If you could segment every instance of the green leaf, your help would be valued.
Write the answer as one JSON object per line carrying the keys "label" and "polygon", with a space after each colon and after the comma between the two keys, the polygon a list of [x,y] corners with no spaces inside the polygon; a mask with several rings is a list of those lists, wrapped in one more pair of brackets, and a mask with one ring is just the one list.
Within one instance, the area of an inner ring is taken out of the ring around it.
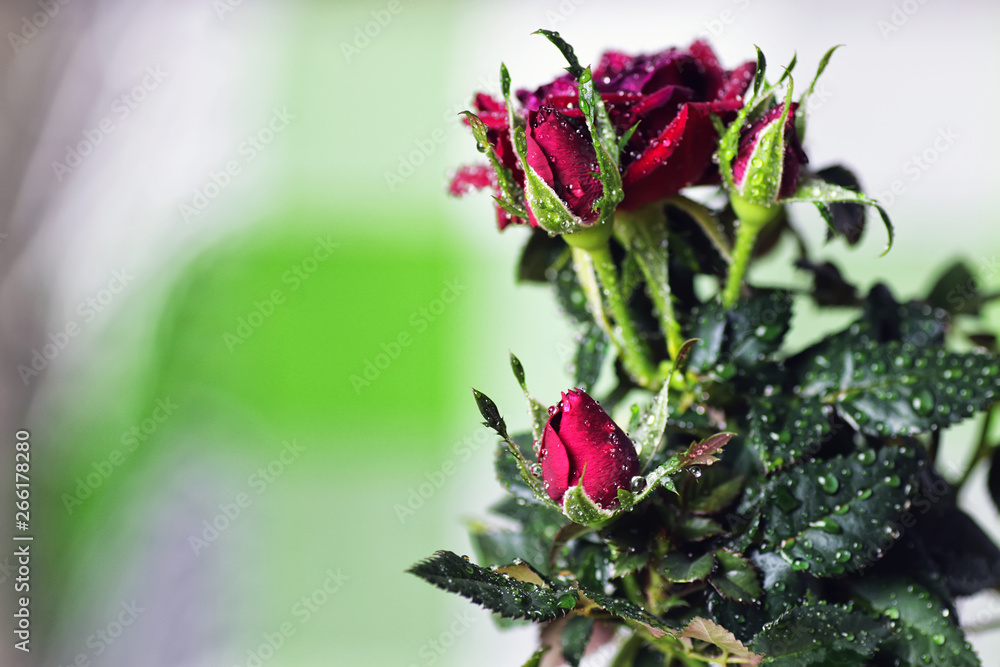
{"label": "green leaf", "polygon": [[736,639],[732,633],[711,620],[696,616],[678,636],[698,640],[719,647],[729,658],[738,658],[742,664],[753,665],[759,665],[763,657],[754,653]]}
{"label": "green leaf", "polygon": [[883,626],[863,613],[849,606],[830,604],[791,607],[786,614],[764,628],[749,644],[753,650],[766,656],[762,664],[784,667],[805,667],[813,665],[817,667],[854,667],[861,664],[876,651],[888,631]]}
{"label": "green leaf", "polygon": [[742,603],[751,603],[756,601],[763,593],[756,571],[750,561],[740,555],[724,550],[714,552],[719,566],[710,578],[710,582],[719,594],[726,598]]}
{"label": "green leaf", "polygon": [[695,558],[680,552],[674,552],[662,557],[659,566],[659,570],[668,581],[686,583],[705,579],[715,566],[715,554],[710,552]]}
{"label": "green leaf", "polygon": [[573,667],[578,667],[594,629],[594,619],[578,615],[571,616],[562,629],[561,637],[562,645],[562,655],[566,662]]}
{"label": "green leaf", "polygon": [[875,207],[879,214],[887,230],[888,240],[886,248],[882,255],[886,254],[892,247],[894,236],[893,227],[886,211],[876,200],[872,199],[861,193],[815,178],[806,177],[801,179],[795,192],[789,197],[781,200],[785,202],[811,202],[817,205],[819,211],[831,228],[835,228],[833,219],[825,205],[834,202],[844,202],[855,203]]}
{"label": "green leaf", "polygon": [[761,397],[751,400],[748,417],[750,429],[748,436],[749,445],[757,455],[768,474],[818,452],[821,446],[831,436],[831,425],[826,413],[828,409],[817,396],[798,398],[787,396]]}
{"label": "green leaf", "polygon": [[757,365],[760,360],[774,354],[779,350],[790,327],[793,299],[788,292],[781,290],[759,290],[748,298],[738,302],[729,312],[718,302],[710,302],[696,309],[694,316],[695,325],[688,337],[701,339],[691,354],[690,367],[696,372],[704,373],[713,367],[720,373],[719,367],[734,363]]}
{"label": "green leaf", "polygon": [[[743,490],[746,479],[740,475],[724,481],[716,481],[711,484],[700,484],[695,486],[694,496],[689,499],[687,506],[692,512],[709,514],[713,514],[721,511],[733,504]],[[703,471],[703,476],[711,473],[714,469],[707,471]]]}
{"label": "green leaf", "polygon": [[597,381],[610,348],[610,341],[601,327],[591,322],[583,328],[578,335],[577,345],[572,365],[572,369],[575,386],[582,388],[589,393]]}
{"label": "green leaf", "polygon": [[532,564],[544,574],[549,574],[547,565],[548,557],[548,545],[530,534],[520,530],[492,529],[478,523],[473,523],[470,527],[470,538],[477,555],[477,560],[486,565],[503,565],[520,558]]}
{"label": "green leaf", "polygon": [[909,665],[947,665],[951,667],[971,667],[980,665],[980,661],[966,640],[947,604],[922,587],[907,579],[895,577],[867,577],[853,584],[855,592],[868,603],[873,611],[883,616],[895,632],[884,643],[884,648]]}
{"label": "green leaf", "polygon": [[410,568],[409,572],[442,589],[462,595],[505,618],[525,619],[537,622],[552,620],[563,615],[567,612],[559,603],[564,594],[559,591],[524,581],[519,581],[510,576],[476,565],[450,551],[438,551],[434,555]]}
{"label": "green leaf", "polygon": [[559,236],[551,236],[542,228],[533,228],[526,244],[524,245],[518,265],[517,282],[551,283],[557,272],[557,267],[564,264],[569,254],[567,243]]}
{"label": "green leaf", "polygon": [[[495,473],[498,480],[505,489],[514,496],[523,499],[534,499],[534,493],[531,486],[527,484],[521,476],[518,458],[510,451],[510,447],[506,441],[501,441],[497,449],[494,463]],[[511,439],[520,451],[523,458],[527,458],[531,451],[531,434],[519,434]]]}
{"label": "green leaf", "polygon": [[[826,205],[833,222],[832,228],[828,228],[827,242],[837,236],[842,236],[850,246],[856,245],[860,240],[864,230],[866,219],[866,210],[864,205],[846,202],[834,202]],[[841,165],[834,165],[815,172],[815,176],[829,183],[843,187],[854,192],[863,192],[858,178],[851,171]]]}
{"label": "green leaf", "polygon": [[884,345],[869,342],[852,349],[843,349],[834,354],[817,356],[804,370],[800,394],[809,397],[817,397],[825,403],[835,404],[839,413],[860,431],[872,435],[913,435],[953,424],[971,416],[994,401],[1000,391],[1000,366],[995,356],[979,352],[957,353],[931,347],[918,347],[908,343],[891,342]]}
{"label": "green leaf", "polygon": [[915,489],[912,483],[921,469],[922,462],[912,447],[886,447],[876,453],[872,449],[849,456],[838,456],[825,461],[813,461],[776,475],[767,482],[765,493],[768,503],[764,508],[763,537],[766,552],[777,550],[796,569],[807,570],[815,577],[836,576],[861,569],[873,563],[899,538],[902,527],[896,520],[908,508]]}

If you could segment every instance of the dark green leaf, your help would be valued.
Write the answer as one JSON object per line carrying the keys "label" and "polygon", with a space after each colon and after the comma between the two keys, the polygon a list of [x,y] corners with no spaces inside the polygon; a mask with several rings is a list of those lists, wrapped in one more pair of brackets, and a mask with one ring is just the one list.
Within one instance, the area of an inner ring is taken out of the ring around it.
{"label": "dark green leaf", "polygon": [[778,550],[796,569],[807,570],[816,577],[836,576],[863,568],[874,562],[899,538],[902,527],[898,522],[899,517],[908,507],[915,488],[911,482],[921,469],[922,462],[912,447],[887,447],[876,453],[871,450],[848,456],[839,456],[826,461],[813,461],[776,475],[768,481],[766,488],[768,503],[764,509],[763,540],[767,551]]}
{"label": "dark green leaf", "polygon": [[993,401],[1000,390],[1000,366],[994,356],[977,352],[955,353],[929,347],[919,348],[910,344],[892,342],[881,346],[869,343],[828,356],[817,356],[805,371],[801,394],[835,404],[840,414],[860,430],[871,435],[914,435],[938,427],[944,427],[969,417]]}
{"label": "dark green leaf", "polygon": [[805,259],[796,260],[795,266],[813,274],[813,286],[808,295],[820,306],[855,306],[859,301],[856,287],[845,279],[836,265],[830,262],[815,264]]}
{"label": "dark green leaf", "polygon": [[[505,489],[513,495],[517,497],[530,500],[534,498],[532,490],[523,479],[516,459],[505,442],[500,442],[495,459],[495,472],[498,480]],[[524,457],[529,460],[534,457],[531,448],[531,434],[520,434],[512,438]]]}
{"label": "dark green leaf", "polygon": [[829,409],[817,397],[796,398],[788,396],[759,397],[750,403],[749,420],[750,430],[748,436],[750,446],[756,453],[766,472],[770,473],[806,457],[815,455],[830,436],[831,426],[827,413]]}
{"label": "dark green leaf", "polygon": [[946,269],[937,280],[926,299],[926,303],[933,308],[939,308],[951,314],[979,314],[982,301],[979,289],[979,282],[964,262],[956,262]]}
{"label": "dark green leaf", "polygon": [[710,552],[695,558],[679,552],[674,552],[666,555],[660,562],[659,570],[668,581],[675,582],[689,582],[698,581],[706,578],[712,570],[715,564],[715,555]]}
{"label": "dark green leaf", "polygon": [[470,528],[470,537],[478,560],[486,565],[503,565],[520,558],[530,563],[544,574],[548,574],[548,544],[540,540],[536,536],[520,530],[492,529],[480,524],[473,524]]}
{"label": "dark green leaf", "polygon": [[[850,246],[856,245],[860,240],[864,230],[866,213],[864,206],[858,203],[844,202],[834,202],[827,205],[832,219],[832,227],[828,228],[828,240],[836,236],[843,236]],[[856,176],[851,171],[840,165],[835,165],[817,171],[815,175],[822,180],[845,188],[854,192],[861,192],[862,188]]]}
{"label": "dark green leaf", "polygon": [[717,550],[715,554],[719,566],[710,578],[710,582],[719,594],[726,598],[742,603],[748,603],[755,602],[763,593],[757,574],[752,564],[742,556],[723,550]]}
{"label": "dark green leaf", "polygon": [[[697,494],[690,498],[688,507],[692,512],[711,514],[722,511],[734,503],[742,491],[746,479],[740,475],[723,482],[718,482],[711,485],[703,484],[697,485]],[[711,471],[703,471],[703,476]]]}
{"label": "dark green leaf", "polygon": [[587,309],[587,299],[571,263],[566,263],[555,272],[554,279],[554,285],[556,289],[556,297],[560,306],[575,322],[587,324],[593,320]]}
{"label": "dark green leaf", "polygon": [[566,610],[559,603],[561,597],[569,594],[524,581],[517,580],[510,576],[476,565],[452,552],[439,550],[434,555],[410,568],[409,572],[442,589],[462,595],[505,618],[518,618],[540,622],[554,619],[565,614]]}
{"label": "dark green leaf", "polygon": [[792,312],[792,298],[787,292],[776,290],[760,290],[748,298],[740,301],[733,309],[727,312],[717,302],[711,302],[700,307],[695,314],[695,326],[688,337],[701,339],[691,352],[690,367],[696,372],[704,372],[717,365],[733,362],[755,365],[761,359],[778,351],[789,328]]}
{"label": "dark green leaf", "polygon": [[619,598],[615,598],[600,592],[584,590],[584,594],[591,599],[600,607],[615,617],[640,623],[646,627],[654,637],[659,637],[671,631],[661,619],[648,612],[640,606]]}
{"label": "dark green leaf", "polygon": [[955,596],[973,595],[983,590],[1000,586],[1000,550],[972,517],[956,506],[949,490],[942,494],[942,487],[948,490],[947,484],[938,476],[933,484],[923,485],[913,504],[912,512],[919,517],[913,532],[923,543],[924,550],[936,566],[950,595]]}
{"label": "dark green leaf", "polygon": [[522,251],[518,266],[517,281],[544,283],[550,281],[556,272],[555,266],[566,261],[568,254],[568,247],[561,236],[551,236],[544,230],[540,228],[534,228]]}
{"label": "dark green leaf", "polygon": [[865,614],[848,606],[829,604],[793,607],[783,616],[763,629],[749,645],[752,649],[767,656],[762,664],[786,667],[856,667],[873,654],[888,633],[885,627]]}
{"label": "dark green leaf", "polygon": [[566,662],[573,667],[578,667],[594,629],[594,620],[583,616],[575,615],[570,617],[562,629],[562,655]]}
{"label": "dark green leaf", "polygon": [[894,634],[884,642],[884,649],[910,665],[947,665],[951,667],[973,667],[981,663],[967,642],[952,613],[942,601],[925,589],[906,579],[893,577],[867,577],[854,584],[854,591],[868,603],[873,611],[883,616],[894,630]]}

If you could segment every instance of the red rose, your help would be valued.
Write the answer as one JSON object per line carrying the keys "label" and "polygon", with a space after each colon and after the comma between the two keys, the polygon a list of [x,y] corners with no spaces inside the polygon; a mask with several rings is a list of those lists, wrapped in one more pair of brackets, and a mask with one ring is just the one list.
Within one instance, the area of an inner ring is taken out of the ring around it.
{"label": "red rose", "polygon": [[640,465],[633,443],[592,397],[580,389],[563,392],[561,401],[550,410],[550,417],[546,425],[539,448],[538,457],[546,490],[552,500],[561,504],[563,496],[570,487],[578,484],[583,476],[583,489],[589,498],[604,509],[612,509],[618,505],[617,490],[630,488],[632,478],[639,474]]}
{"label": "red rose", "polygon": [[[731,71],[723,70],[709,45],[699,41],[686,50],[671,48],[652,55],[629,56],[615,51],[604,54],[592,77],[619,138],[637,123],[637,129],[623,150],[620,161],[624,199],[619,207],[627,211],[670,196],[687,186],[718,182],[718,171],[711,161],[719,140],[711,119],[713,113],[727,123],[735,118],[754,71],[754,64],[749,62]],[[528,122],[529,163],[577,216],[588,221],[595,219],[594,204],[604,193],[596,176],[596,157],[579,104],[577,80],[567,74],[533,91],[522,90],[516,93]],[[507,114],[501,103],[484,94],[476,97],[477,112],[489,129],[490,139],[502,164],[512,171],[515,181],[523,187],[524,178],[511,143]],[[511,223],[533,222],[511,216],[498,207],[498,222],[501,229]],[[542,150],[531,154],[532,143]]]}

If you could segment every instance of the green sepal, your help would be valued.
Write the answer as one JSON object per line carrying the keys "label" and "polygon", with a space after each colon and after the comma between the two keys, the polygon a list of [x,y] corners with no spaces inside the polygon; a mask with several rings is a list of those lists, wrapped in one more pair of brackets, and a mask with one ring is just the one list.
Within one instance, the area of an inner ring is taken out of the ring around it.
{"label": "green sepal", "polygon": [[562,500],[563,511],[566,516],[575,523],[596,529],[599,529],[608,524],[616,515],[615,511],[602,509],[584,492],[581,474],[581,481],[577,485],[569,487],[565,493]]}
{"label": "green sepal", "polygon": [[528,405],[530,415],[532,424],[532,433],[536,441],[541,441],[548,418],[547,408],[529,392],[526,385],[524,369],[519,359],[515,356],[513,352],[510,352],[510,361],[512,370],[523,392]]}
{"label": "green sepal", "polygon": [[[778,119],[772,122],[760,132],[747,164],[742,183],[735,188],[734,193],[738,193],[739,198],[749,203],[768,207],[777,202],[783,174],[785,150],[785,127],[787,122],[794,85],[793,80],[789,77],[782,112]],[[766,223],[775,216],[776,212],[772,211],[761,221]],[[741,221],[746,222],[741,214]]]}
{"label": "green sepal", "polygon": [[544,29],[538,29],[533,34],[540,34],[544,36],[554,45],[558,48],[568,63],[566,70],[574,78],[578,80],[584,68],[580,64],[572,46],[564,40],[558,32]]}
{"label": "green sepal", "polygon": [[496,153],[494,146],[489,142],[487,133],[488,129],[485,124],[477,115],[470,111],[464,111],[459,115],[464,115],[469,122],[470,127],[477,142],[477,149],[486,155],[495,172],[500,192],[494,199],[503,209],[512,215],[522,218],[527,219],[528,214],[523,201],[523,193],[515,182],[511,170],[503,165]]}
{"label": "green sepal", "polygon": [[[603,185],[603,196],[596,201],[594,210],[598,212],[600,221],[609,219],[624,196],[618,165],[620,149],[618,138],[601,97],[594,87],[591,69],[582,67],[579,62],[572,47],[557,32],[541,29],[535,34],[542,34],[559,49],[570,65],[565,69],[578,81],[579,104],[591,136],[592,144],[595,150],[599,171],[596,175]],[[614,148],[615,152],[609,152],[609,148]]]}
{"label": "green sepal", "polygon": [[544,504],[556,509],[560,508],[549,498],[542,481],[531,473],[531,465],[524,456],[520,449],[508,434],[506,425],[495,403],[486,395],[473,388],[473,392],[480,411],[484,419],[484,425],[492,429],[501,437],[516,465],[521,479],[528,485],[536,499]]}
{"label": "green sepal", "polygon": [[844,44],[840,44],[832,47],[823,55],[818,65],[816,73],[807,90],[799,99],[795,120],[796,131],[800,141],[804,141],[806,129],[806,114],[808,101],[814,90],[819,78],[826,68],[834,52]]}
{"label": "green sepal", "polygon": [[894,238],[894,228],[885,209],[875,200],[865,195],[819,179],[807,176],[799,182],[796,192],[781,201],[788,202],[811,202],[815,204],[830,228],[835,230],[832,217],[825,204],[836,202],[843,202],[860,204],[874,207],[878,212],[887,230],[888,238],[886,247],[881,255],[888,253],[892,246]]}

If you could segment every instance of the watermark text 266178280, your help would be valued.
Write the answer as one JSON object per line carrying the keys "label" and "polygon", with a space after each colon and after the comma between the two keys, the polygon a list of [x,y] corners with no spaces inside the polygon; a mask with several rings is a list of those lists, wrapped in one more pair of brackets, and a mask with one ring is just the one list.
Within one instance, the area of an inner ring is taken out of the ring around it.
{"label": "watermark text 266178280", "polygon": [[30,620],[30,573],[31,545],[32,537],[26,533],[30,528],[30,433],[24,429],[16,432],[14,471],[15,506],[15,524],[16,532],[13,538],[16,544],[14,555],[17,565],[17,571],[14,581],[15,603],[14,621],[15,649],[30,652],[31,627]]}

